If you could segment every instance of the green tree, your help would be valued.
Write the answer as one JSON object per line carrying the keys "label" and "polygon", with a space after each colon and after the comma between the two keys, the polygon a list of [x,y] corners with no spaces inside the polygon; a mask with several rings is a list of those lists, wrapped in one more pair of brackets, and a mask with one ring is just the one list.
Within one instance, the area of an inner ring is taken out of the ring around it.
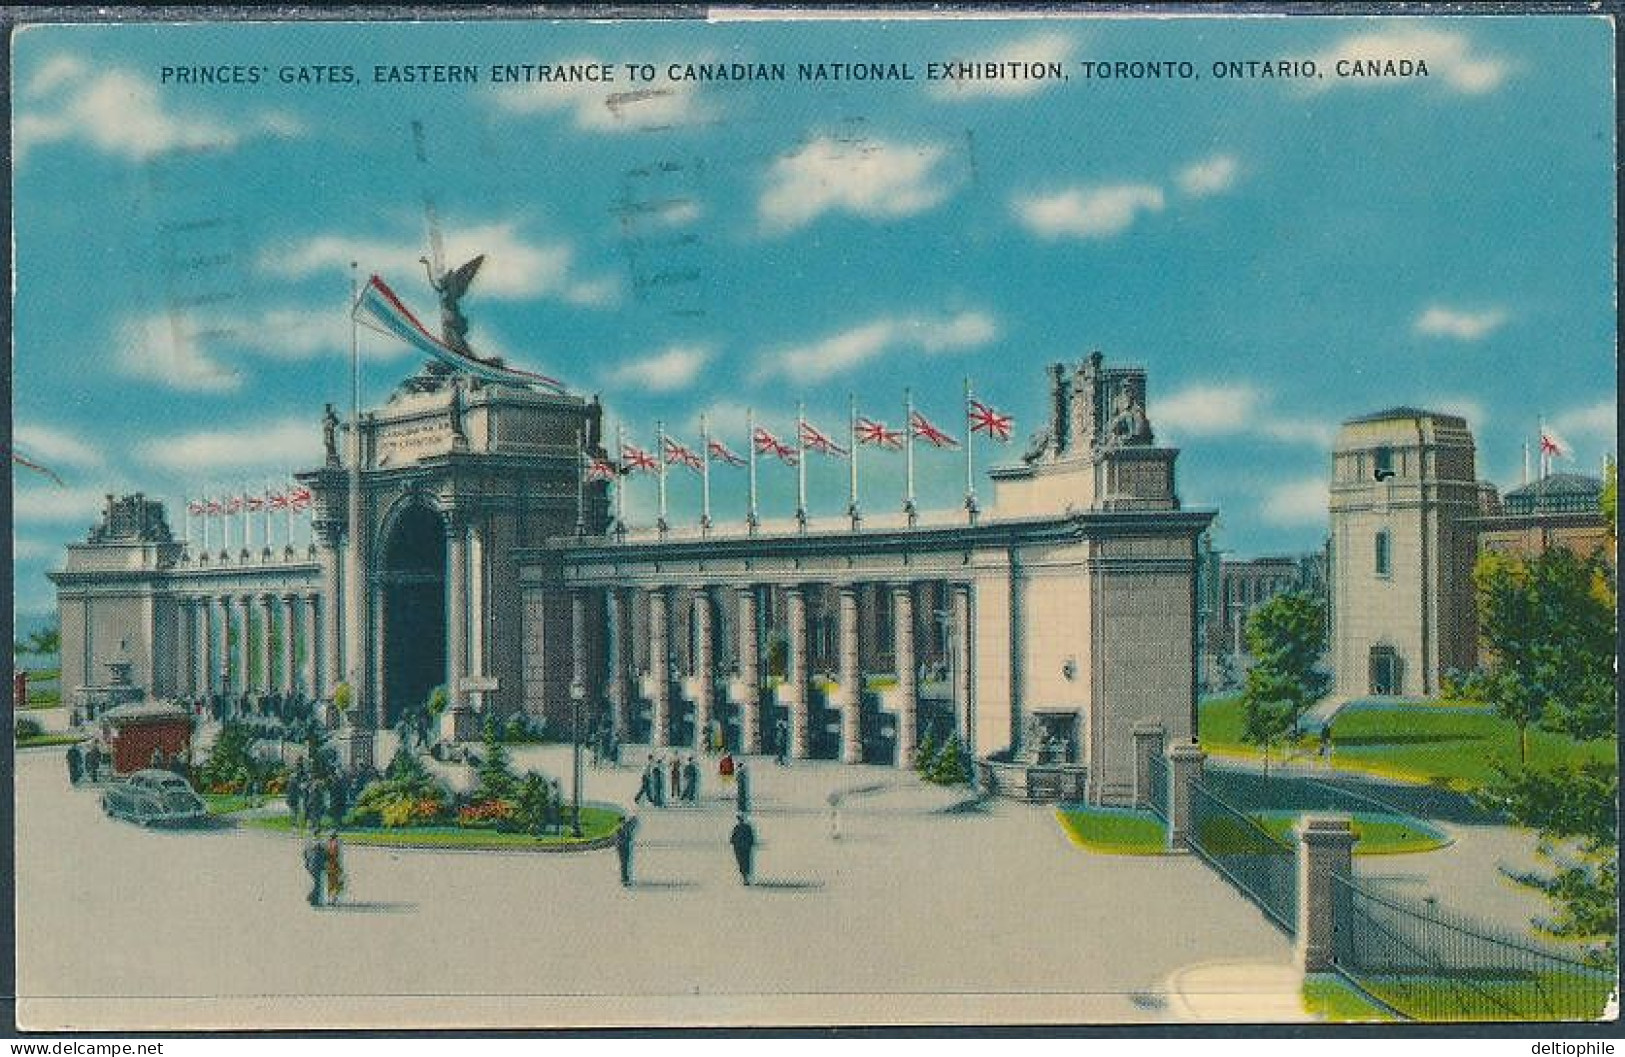
{"label": "green tree", "polygon": [[482,757],[476,771],[479,783],[475,799],[488,800],[513,799],[518,790],[519,780],[511,768],[509,751],[503,742],[499,725],[494,715],[488,713],[483,724]]}
{"label": "green tree", "polygon": [[50,626],[30,634],[26,640],[14,641],[14,656],[25,655],[55,655],[60,649],[60,629],[56,626]]}
{"label": "green tree", "polygon": [[1526,765],[1528,732],[1531,725],[1563,733],[1580,741],[1612,736],[1618,727],[1614,707],[1614,572],[1600,556],[1582,557],[1564,548],[1555,548],[1531,558],[1485,551],[1479,556],[1473,572],[1482,642],[1489,656],[1489,664],[1464,679],[1462,686],[1470,698],[1489,703],[1519,730],[1519,762]]}
{"label": "green tree", "polygon": [[1246,674],[1242,696],[1243,742],[1262,746],[1267,772],[1270,747],[1295,732],[1303,712],[1326,692],[1330,677],[1318,666],[1326,647],[1326,614],[1323,601],[1306,592],[1287,592],[1268,600],[1249,615],[1243,633],[1254,662]]}
{"label": "green tree", "polygon": [[517,818],[522,829],[534,836],[542,836],[546,825],[551,791],[548,780],[543,775],[531,770],[524,777],[517,794]]}

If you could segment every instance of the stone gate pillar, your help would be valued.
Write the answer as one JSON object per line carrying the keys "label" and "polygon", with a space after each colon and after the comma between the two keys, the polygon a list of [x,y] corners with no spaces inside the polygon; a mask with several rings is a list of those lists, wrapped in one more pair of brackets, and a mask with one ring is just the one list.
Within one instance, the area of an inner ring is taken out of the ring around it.
{"label": "stone gate pillar", "polygon": [[267,593],[259,597],[259,607],[261,611],[262,625],[260,640],[261,646],[261,658],[260,671],[262,692],[269,693],[275,689],[276,660],[275,637],[275,621],[276,599],[274,595]]}
{"label": "stone gate pillar", "polygon": [[246,694],[252,690],[251,654],[250,650],[252,615],[252,598],[246,594],[237,597],[237,607],[239,611],[240,629],[238,640],[239,681],[241,693]]}
{"label": "stone gate pillar", "polygon": [[1352,872],[1352,847],[1356,840],[1348,816],[1304,816],[1299,831],[1300,846],[1298,884],[1297,958],[1304,973],[1330,972],[1334,966],[1337,909],[1341,901],[1337,879],[1348,881]]}
{"label": "stone gate pillar", "polygon": [[298,626],[296,614],[296,597],[290,594],[280,597],[283,618],[281,690],[288,695],[294,690],[297,681],[295,644]]}
{"label": "stone gate pillar", "polygon": [[897,747],[897,764],[901,767],[911,767],[913,755],[917,746],[918,674],[916,655],[913,586],[909,584],[893,586],[893,624],[895,665],[898,682]]}
{"label": "stone gate pillar", "polygon": [[858,626],[858,598],[856,585],[843,585],[839,588],[838,639],[838,662],[839,698],[837,704],[840,713],[842,761],[849,764],[861,763],[862,759],[861,721],[862,675],[859,659]]}
{"label": "stone gate pillar", "polygon": [[307,697],[314,699],[328,692],[323,685],[327,677],[326,671],[319,669],[318,654],[322,641],[319,630],[319,608],[321,595],[311,594],[302,598],[304,656],[302,668],[303,690]]}
{"label": "stone gate pillar", "polygon": [[1156,797],[1151,787],[1152,759],[1163,754],[1164,732],[1162,725],[1157,722],[1142,722],[1134,725],[1132,732],[1135,750],[1134,795],[1134,806],[1142,808],[1150,806]]}
{"label": "stone gate pillar", "polygon": [[1180,852],[1189,851],[1194,791],[1193,787],[1201,778],[1206,755],[1195,743],[1184,742],[1174,745],[1168,752],[1169,768],[1169,850]]}
{"label": "stone gate pillar", "polygon": [[321,687],[312,686],[312,694],[323,698],[330,697],[337,683],[344,678],[344,660],[342,654],[343,604],[344,594],[341,586],[339,551],[341,523],[328,520],[314,521],[314,528],[320,541],[319,548],[321,581],[320,596],[325,611],[322,615],[320,645],[312,640],[309,650],[320,649]]}
{"label": "stone gate pillar", "polygon": [[975,712],[973,658],[975,653],[973,638],[974,633],[971,617],[971,587],[967,584],[957,584],[952,589],[953,642],[955,666],[955,684],[954,695],[956,700],[958,733],[966,749],[973,757],[976,753],[975,734]]}
{"label": "stone gate pillar", "polygon": [[445,525],[448,559],[447,629],[447,682],[450,710],[456,712],[468,707],[465,695],[458,690],[459,682],[469,674],[467,661],[468,563],[467,518],[456,510],[447,513]]}
{"label": "stone gate pillar", "polygon": [[740,750],[745,753],[759,753],[762,747],[761,730],[761,663],[756,586],[750,585],[738,589],[738,611],[737,626],[740,680],[743,685],[744,698],[740,703]]}

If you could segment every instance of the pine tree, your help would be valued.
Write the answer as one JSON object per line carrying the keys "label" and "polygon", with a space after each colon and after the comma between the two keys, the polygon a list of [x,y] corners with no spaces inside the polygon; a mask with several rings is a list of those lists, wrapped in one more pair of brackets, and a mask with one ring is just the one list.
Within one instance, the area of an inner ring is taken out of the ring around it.
{"label": "pine tree", "polygon": [[487,715],[483,727],[483,756],[476,771],[479,781],[478,795],[480,799],[512,799],[519,781],[511,769],[509,751],[503,743],[495,716]]}

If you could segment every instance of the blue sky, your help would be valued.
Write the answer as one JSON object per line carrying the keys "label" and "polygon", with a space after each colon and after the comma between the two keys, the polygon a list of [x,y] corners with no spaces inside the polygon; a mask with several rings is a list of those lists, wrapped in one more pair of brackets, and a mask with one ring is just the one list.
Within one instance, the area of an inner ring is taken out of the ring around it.
{"label": "blue sky", "polygon": [[[848,393],[895,426],[907,385],[925,413],[957,434],[961,378],[1030,433],[1043,417],[1043,365],[1101,350],[1111,362],[1144,364],[1158,439],[1177,445],[1183,501],[1220,510],[1217,546],[1244,555],[1313,549],[1323,537],[1328,444],[1339,420],[1403,402],[1467,414],[1478,439],[1480,476],[1512,487],[1541,415],[1568,440],[1586,473],[1615,445],[1612,48],[1608,22],[1578,18],[1266,19],[825,22],[821,23],[136,26],[33,27],[14,39],[16,292],[14,418],[17,449],[58,472],[62,486],[19,468],[15,493],[18,610],[51,608],[47,570],[96,517],[103,492],[139,490],[178,500],[272,480],[319,457],[321,403],[348,401],[348,261],[381,274],[428,319],[436,314],[417,257],[425,251],[424,195],[434,199],[453,264],[481,251],[489,258],[465,303],[473,347],[603,396],[610,417],[649,445],[657,417],[692,439],[701,410],[742,451],[744,409],[787,436],[799,401],[826,432],[843,428]],[[947,84],[923,80],[925,63],[947,59],[1060,61],[1068,80]],[[613,63],[612,85],[492,85],[490,63]],[[665,76],[671,62],[788,62],[789,83],[681,83]],[[909,62],[922,80],[798,83],[797,62]],[[406,348],[363,334],[365,399],[376,403],[417,364]],[[472,62],[483,74],[476,84],[372,84],[375,65]],[[1190,60],[1195,80],[1086,80],[1082,61]],[[921,497],[928,507],[958,504],[963,463],[951,454],[920,453]],[[1213,62],[1313,58],[1322,78],[1215,78]],[[261,68],[260,84],[163,84],[163,67],[204,64]],[[1428,78],[1337,78],[1338,57],[1423,59]],[[864,460],[864,505],[896,506],[902,460],[877,454]],[[815,459],[810,471],[815,514],[845,507],[845,466]],[[352,65],[358,84],[282,85],[283,65]],[[765,512],[793,510],[793,474],[763,466]],[[712,483],[718,517],[743,508],[743,476],[718,467]],[[674,516],[693,517],[698,484],[672,477]],[[625,63],[654,63],[654,82],[629,82]],[[648,511],[652,483],[628,492],[633,511]],[[425,161],[414,155],[412,121],[424,129]]]}

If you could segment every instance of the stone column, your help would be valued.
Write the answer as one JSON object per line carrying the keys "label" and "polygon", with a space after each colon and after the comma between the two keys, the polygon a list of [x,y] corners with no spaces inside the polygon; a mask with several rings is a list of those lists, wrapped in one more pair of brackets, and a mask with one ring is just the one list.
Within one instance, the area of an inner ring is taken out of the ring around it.
{"label": "stone column", "polygon": [[799,585],[786,588],[789,659],[786,687],[791,691],[789,700],[790,756],[799,759],[806,758],[808,751],[808,679],[809,673],[807,607],[805,589]]}
{"label": "stone column", "polygon": [[858,622],[858,590],[856,585],[843,585],[839,588],[838,639],[838,664],[839,696],[837,705],[841,718],[841,758],[844,763],[853,764],[862,762],[861,715],[861,666],[859,661]]}
{"label": "stone column", "polygon": [[1162,725],[1157,722],[1141,722],[1134,725],[1132,733],[1135,750],[1134,793],[1134,806],[1141,808],[1149,807],[1155,799],[1155,792],[1151,787],[1151,760],[1163,753],[1164,733]]}
{"label": "stone column", "polygon": [[212,654],[211,645],[211,616],[209,598],[193,598],[190,604],[192,612],[195,642],[193,682],[195,694],[208,694],[211,685],[210,664]]}
{"label": "stone column", "polygon": [[1185,852],[1190,850],[1190,835],[1194,792],[1192,787],[1200,780],[1206,755],[1195,743],[1183,742],[1172,747],[1168,752],[1170,789],[1169,794],[1169,847],[1171,851]]}
{"label": "stone column", "polygon": [[623,594],[619,588],[609,587],[605,593],[605,610],[607,630],[606,653],[606,693],[611,725],[616,741],[621,740],[627,728],[626,659],[625,655],[626,637]]}
{"label": "stone column", "polygon": [[295,611],[295,596],[289,594],[281,598],[283,617],[282,666],[282,679],[281,688],[284,694],[291,694],[296,684],[296,657],[295,642],[297,631],[297,623]]}
{"label": "stone column", "polygon": [[320,686],[313,682],[312,695],[322,698],[330,697],[337,683],[346,677],[342,652],[343,604],[344,594],[341,586],[338,548],[341,526],[338,522],[321,521],[314,523],[320,542],[321,587],[319,596],[326,611],[321,614],[321,636],[319,641],[312,639],[306,649],[312,655],[320,649]]}
{"label": "stone column", "polygon": [[952,593],[953,640],[956,684],[954,693],[956,698],[958,732],[967,750],[973,757],[976,753],[974,684],[972,659],[975,653],[972,638],[971,605],[971,587],[967,584],[954,585]]}
{"label": "stone column", "polygon": [[1349,880],[1352,872],[1352,849],[1355,839],[1348,816],[1304,816],[1299,830],[1300,846],[1298,881],[1297,959],[1304,973],[1330,972],[1334,967],[1337,911],[1344,898],[1336,879]]}
{"label": "stone column", "polygon": [[250,596],[244,595],[237,598],[240,623],[238,642],[239,676],[238,680],[240,691],[246,695],[252,688],[251,654],[250,650],[252,615],[252,600]]}
{"label": "stone column", "polygon": [[656,587],[648,591],[649,670],[653,686],[652,717],[650,740],[652,746],[670,745],[670,730],[672,683],[670,665],[668,597],[665,589]]}
{"label": "stone column", "polygon": [[695,739],[698,749],[704,751],[709,749],[708,737],[709,725],[715,713],[716,685],[713,598],[709,588],[702,587],[694,594],[693,603],[694,635],[696,642],[696,653],[694,665],[697,690],[695,705]]}
{"label": "stone column", "polygon": [[276,598],[270,594],[259,595],[259,605],[262,621],[260,674],[262,691],[268,693],[275,689],[276,663],[274,643]]}
{"label": "stone column", "polygon": [[206,686],[213,692],[224,694],[229,690],[225,678],[227,651],[226,628],[229,622],[229,611],[224,598],[212,596],[204,599],[206,618],[205,624],[208,631],[207,660],[208,668]]}
{"label": "stone column", "polygon": [[897,766],[911,767],[913,755],[917,746],[918,678],[915,639],[915,623],[913,589],[909,583],[893,587],[894,656],[898,685],[897,743]]}
{"label": "stone column", "polygon": [[179,598],[175,600],[176,624],[175,670],[177,695],[188,697],[194,692],[192,682],[196,669],[196,652],[197,632],[195,612],[190,599]]}
{"label": "stone column", "polygon": [[468,562],[467,519],[454,510],[446,518],[448,564],[447,599],[447,682],[451,712],[469,707],[464,697],[457,689],[459,681],[469,674],[467,666]]}
{"label": "stone column", "polygon": [[319,628],[321,595],[311,594],[303,598],[304,656],[302,668],[303,690],[307,697],[314,699],[329,691],[325,691],[322,684],[327,672],[321,668],[318,661],[318,652],[322,640]]}
{"label": "stone column", "polygon": [[761,698],[761,665],[756,586],[738,588],[738,621],[740,679],[744,689],[744,699],[740,702],[741,714],[741,752],[746,753],[759,753],[762,747],[760,714]]}

